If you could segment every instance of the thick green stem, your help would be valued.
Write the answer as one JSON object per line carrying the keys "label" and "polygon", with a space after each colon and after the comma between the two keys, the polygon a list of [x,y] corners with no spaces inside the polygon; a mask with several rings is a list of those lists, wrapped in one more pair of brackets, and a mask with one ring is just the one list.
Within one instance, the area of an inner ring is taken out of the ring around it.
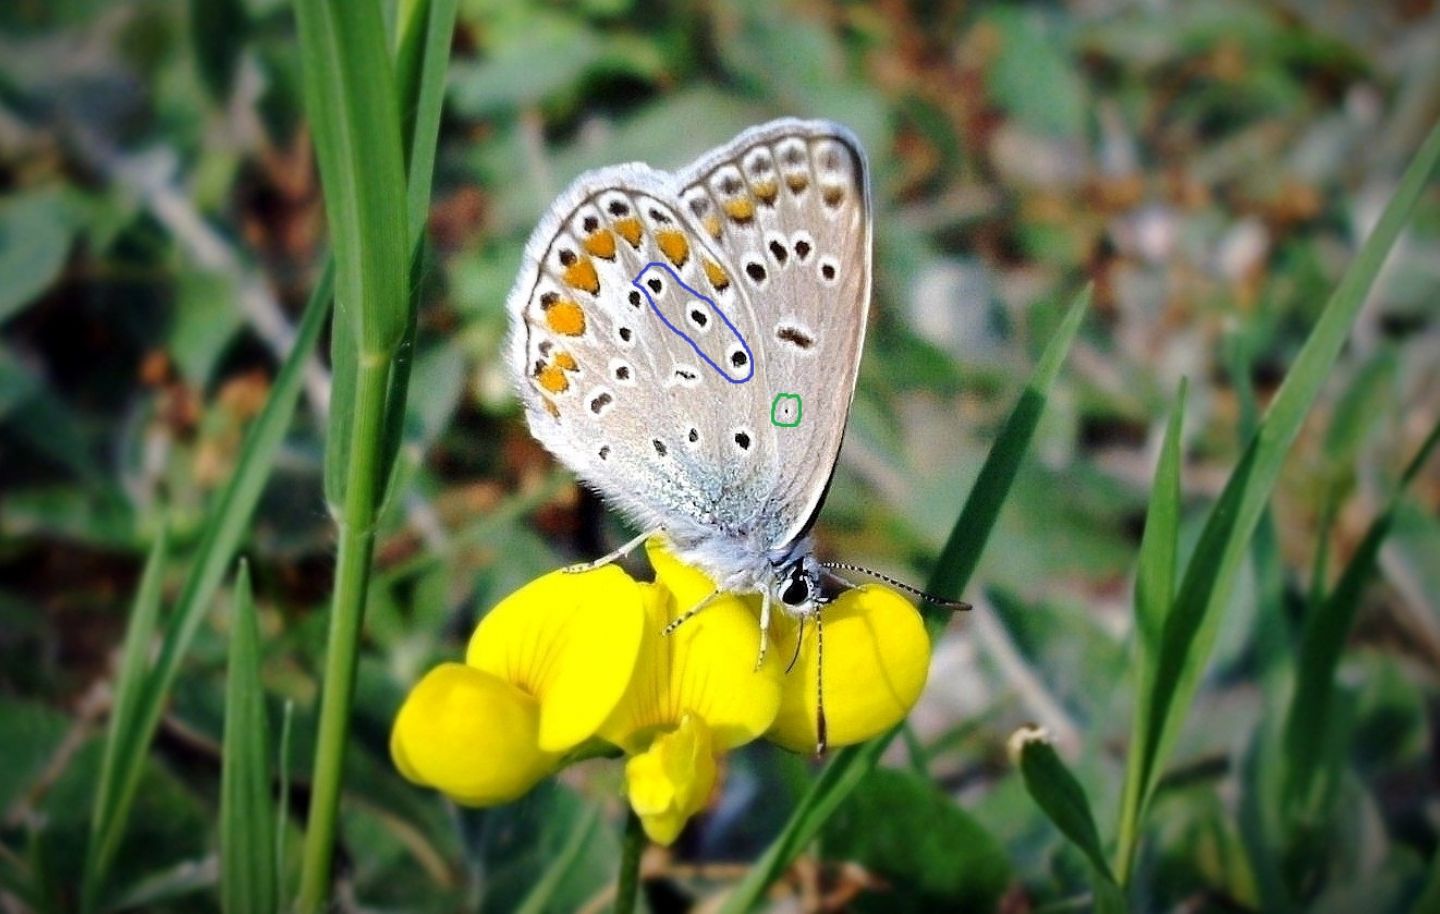
{"label": "thick green stem", "polygon": [[[1115,880],[1122,888],[1128,886],[1140,835],[1139,825],[1142,815],[1141,780],[1138,776],[1138,770],[1127,770],[1114,862]],[[1131,768],[1135,768],[1132,761]]]}
{"label": "thick green stem", "polygon": [[338,521],[340,534],[320,710],[312,788],[302,860],[301,886],[296,908],[303,914],[322,911],[328,896],[345,749],[348,738],[355,676],[374,542],[381,486],[383,435],[391,359],[388,355],[362,354],[358,361],[354,421],[342,513]]}
{"label": "thick green stem", "polygon": [[633,810],[627,808],[625,829],[614,910],[614,914],[634,914],[639,892],[639,875],[641,859],[648,842],[640,820]]}

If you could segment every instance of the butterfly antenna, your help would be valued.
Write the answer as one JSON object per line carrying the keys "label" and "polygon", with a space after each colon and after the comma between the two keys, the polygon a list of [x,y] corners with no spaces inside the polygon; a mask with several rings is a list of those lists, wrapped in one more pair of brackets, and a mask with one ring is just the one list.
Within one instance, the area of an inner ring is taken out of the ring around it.
{"label": "butterfly antenna", "polygon": [[939,597],[907,584],[885,574],[847,562],[822,562],[822,567],[832,570],[841,570],[860,573],[873,577],[935,605],[946,607],[959,611],[970,611],[973,606],[967,602]]}
{"label": "butterfly antenna", "polygon": [[816,756],[824,755],[827,745],[827,729],[823,698],[823,626],[821,614],[815,613],[815,622],[817,641],[816,654],[817,676],[817,741]]}

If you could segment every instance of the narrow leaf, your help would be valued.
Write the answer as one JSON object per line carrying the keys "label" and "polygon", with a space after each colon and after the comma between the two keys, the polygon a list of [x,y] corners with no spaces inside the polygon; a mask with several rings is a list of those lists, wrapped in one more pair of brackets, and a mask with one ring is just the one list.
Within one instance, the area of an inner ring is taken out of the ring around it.
{"label": "narrow leaf", "polygon": [[369,358],[388,359],[404,333],[407,316],[406,270],[409,250],[405,200],[405,174],[393,62],[388,53],[380,7],[374,0],[343,3],[332,0],[298,0],[295,6],[301,41],[307,113],[314,128],[328,223],[337,267],[336,291],[362,352]]}
{"label": "narrow leaf", "polygon": [[[927,589],[936,595],[959,597],[973,574],[1038,424],[1044,405],[1090,302],[1092,290],[1087,286],[1075,299],[1041,357],[1034,372],[993,445],[943,549]],[[768,887],[784,872],[799,853],[817,836],[822,826],[873,767],[898,732],[899,727],[864,744],[843,749],[832,758],[805,795],[778,836],[727,899],[720,911],[727,914],[750,911],[759,905]],[[948,611],[926,606],[926,623],[933,641],[949,619]]]}
{"label": "narrow leaf", "polygon": [[1098,875],[1113,884],[1114,879],[1104,854],[1099,834],[1088,799],[1083,787],[1060,758],[1043,730],[1033,726],[1019,729],[1012,735],[1009,748],[1013,760],[1020,770],[1024,784],[1031,797],[1060,832],[1085,855]]}
{"label": "narrow leaf", "polygon": [[397,81],[400,98],[408,101],[401,114],[406,118],[403,130],[408,145],[406,158],[409,237],[412,248],[423,236],[429,205],[439,124],[447,85],[446,74],[459,0],[419,0],[402,11],[408,15],[401,33],[397,62]]}
{"label": "narrow leaf", "polygon": [[1373,520],[1331,592],[1306,619],[1302,633],[1295,687],[1284,726],[1284,757],[1288,764],[1285,788],[1287,806],[1292,814],[1308,820],[1323,814],[1325,786],[1318,777],[1333,726],[1332,706],[1335,694],[1335,675],[1365,589],[1378,565],[1380,550],[1391,528],[1405,491],[1431,456],[1440,440],[1440,423],[1436,423],[1405,470],[1385,509]]}
{"label": "narrow leaf", "polygon": [[[148,671],[148,655],[155,636],[162,600],[163,578],[167,549],[167,537],[163,529],[152,545],[128,620],[117,673],[114,700],[108,724],[99,780],[96,789],[83,883],[84,908],[93,909],[106,871],[115,851],[118,837],[105,839],[112,831],[110,824],[122,802],[124,773],[130,766],[138,769],[143,764],[144,744],[137,749],[124,738],[135,726],[136,713]],[[123,757],[122,753],[138,752],[140,757]]]}
{"label": "narrow leaf", "polygon": [[[424,260],[424,239],[440,117],[445,94],[446,70],[459,0],[419,0],[402,8],[397,57],[397,90],[404,101],[407,181],[408,241],[410,246],[409,299],[405,328],[395,350],[386,399],[384,433],[378,501],[389,491],[404,430],[405,400],[414,354],[414,342]],[[324,476],[326,502],[337,517],[345,496],[345,476],[348,468],[358,365],[358,342],[343,303],[337,303],[337,319],[332,333],[331,350],[333,380]]]}
{"label": "narrow leaf", "polygon": [[284,704],[277,757],[278,789],[276,800],[274,844],[277,876],[275,906],[277,911],[283,908],[285,899],[289,896],[283,880],[286,869],[287,832],[289,823],[291,738],[294,718],[294,699],[287,699]]}
{"label": "narrow leaf", "polygon": [[[305,71],[307,114],[316,125],[316,147],[338,272],[337,296],[353,335],[353,362],[342,384],[352,384],[348,401],[335,404],[354,419],[327,443],[327,496],[336,508],[340,531],[297,910],[319,911],[327,902],[355,678],[378,513],[398,450],[413,341],[415,302],[410,284],[414,244],[423,220],[411,221],[406,194],[401,112],[395,66],[388,53],[386,26],[374,1],[295,0]],[[411,149],[412,177],[430,178],[434,137],[426,137],[423,164]],[[439,108],[416,117],[410,141],[422,130],[435,131]],[[414,28],[398,16],[392,32],[403,53]],[[438,79],[445,69],[443,60],[419,64],[420,81]],[[448,53],[449,42],[429,33],[425,52]],[[405,13],[424,16],[423,10],[408,4]]]}
{"label": "narrow leaf", "polygon": [[1181,438],[1188,385],[1182,382],[1164,437],[1147,510],[1135,586],[1136,672],[1136,703],[1118,833],[1116,868],[1120,885],[1126,884],[1138,837],[1142,780],[1141,754],[1133,750],[1148,743],[1149,699],[1153,687],[1165,620],[1174,598],[1180,513]]}
{"label": "narrow leaf", "polygon": [[347,475],[357,392],[358,362],[358,343],[354,334],[354,323],[348,316],[345,305],[337,300],[335,304],[335,318],[332,323],[330,346],[332,376],[324,460],[323,483],[325,499],[332,517],[339,518],[345,499],[345,479]]}
{"label": "narrow leaf", "polygon": [[[992,447],[941,553],[928,587],[929,592],[957,599],[973,575],[1041,417],[1050,389],[1058,374],[1091,301],[1092,289],[1088,284],[1075,298],[1042,354],[1033,374]],[[950,618],[949,610],[926,604],[928,627],[933,638]]]}
{"label": "narrow leaf", "polygon": [[271,806],[267,727],[260,675],[260,639],[247,564],[242,561],[237,575],[227,673],[221,783],[220,830],[221,895],[222,909],[228,914],[264,914],[275,909],[277,894],[275,835]]}
{"label": "narrow leaf", "polygon": [[162,715],[165,702],[176,677],[182,659],[199,628],[227,568],[249,526],[255,508],[293,414],[302,385],[304,364],[314,349],[327,312],[332,288],[332,273],[328,266],[309,299],[291,352],[277,376],[264,408],[246,435],[235,471],[210,513],[169,624],[152,674],[147,677],[129,726],[116,732],[115,769],[100,814],[98,839],[92,844],[101,855],[95,860],[93,873],[87,876],[90,891],[96,891],[123,832],[148,749]]}
{"label": "narrow leaf", "polygon": [[1438,124],[1427,138],[1376,225],[1326,305],[1212,511],[1185,572],[1175,604],[1166,621],[1150,710],[1146,744],[1138,748],[1142,769],[1141,814],[1190,707],[1219,627],[1220,609],[1228,599],[1234,579],[1294,439],[1330,371],[1374,279],[1440,157],[1440,128]]}
{"label": "narrow leaf", "polygon": [[1164,437],[1142,535],[1135,589],[1136,629],[1144,656],[1152,667],[1160,645],[1165,619],[1173,599],[1177,569],[1178,535],[1181,495],[1180,480],[1181,456],[1181,438],[1188,385],[1182,381]]}

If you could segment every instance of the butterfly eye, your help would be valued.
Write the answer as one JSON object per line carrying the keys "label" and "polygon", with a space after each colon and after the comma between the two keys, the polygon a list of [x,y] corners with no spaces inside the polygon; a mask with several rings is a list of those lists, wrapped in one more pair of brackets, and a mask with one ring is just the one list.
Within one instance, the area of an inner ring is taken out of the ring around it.
{"label": "butterfly eye", "polygon": [[809,599],[810,591],[808,583],[803,577],[796,573],[790,580],[780,595],[782,602],[792,607],[801,605]]}

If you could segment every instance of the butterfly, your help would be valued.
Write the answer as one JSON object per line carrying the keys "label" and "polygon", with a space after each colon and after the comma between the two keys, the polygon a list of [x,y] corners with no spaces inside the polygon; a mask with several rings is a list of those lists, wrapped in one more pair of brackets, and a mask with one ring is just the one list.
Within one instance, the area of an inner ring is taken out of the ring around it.
{"label": "butterfly", "polygon": [[509,357],[530,429],[542,445],[645,533],[582,570],[614,561],[657,532],[666,533],[678,558],[710,574],[720,592],[761,595],[759,657],[764,660],[772,607],[820,625],[820,608],[851,585],[835,572],[865,568],[817,560],[812,530],[836,468],[863,350],[871,292],[873,208],[865,152],[852,132],[833,121],[784,119],[753,127],[673,175],[636,162],[584,173],[556,199],[528,241],[523,267],[506,304],[511,323]]}

